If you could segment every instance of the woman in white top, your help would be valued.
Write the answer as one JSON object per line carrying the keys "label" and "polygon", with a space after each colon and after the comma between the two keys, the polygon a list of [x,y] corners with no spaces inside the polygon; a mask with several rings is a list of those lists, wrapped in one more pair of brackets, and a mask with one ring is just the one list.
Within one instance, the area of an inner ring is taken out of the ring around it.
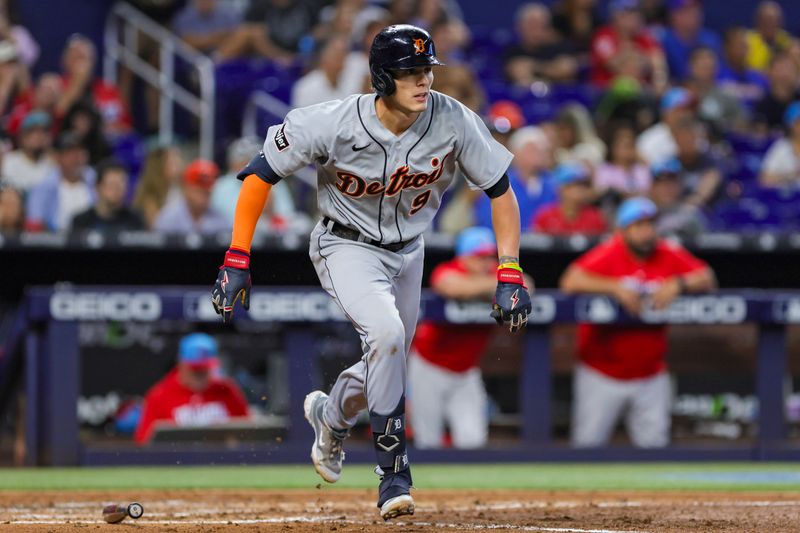
{"label": "woman in white top", "polygon": [[563,107],[556,120],[557,147],[555,151],[555,159],[558,164],[575,163],[594,168],[602,162],[606,153],[606,146],[597,134],[591,116],[585,107],[577,102]]}
{"label": "woman in white top", "polygon": [[776,141],[768,150],[763,162],[759,179],[761,186],[772,188],[796,186],[800,183],[800,100],[788,105],[784,115],[784,123],[787,130],[787,136]]}
{"label": "woman in white top", "polygon": [[600,165],[594,173],[594,188],[599,198],[610,193],[614,193],[621,198],[632,196],[645,196],[649,192],[652,179],[648,167],[638,159],[636,147],[636,132],[630,124],[622,123],[612,130],[608,140],[610,149],[608,161]]}

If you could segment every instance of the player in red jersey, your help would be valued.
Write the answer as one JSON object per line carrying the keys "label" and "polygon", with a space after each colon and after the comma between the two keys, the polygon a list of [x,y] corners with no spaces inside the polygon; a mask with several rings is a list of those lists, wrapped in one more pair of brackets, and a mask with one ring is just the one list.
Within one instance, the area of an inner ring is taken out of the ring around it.
{"label": "player in red jersey", "polygon": [[231,380],[213,375],[218,365],[217,354],[218,350],[216,341],[208,335],[201,333],[194,333],[183,338],[180,343],[178,365],[148,391],[145,397],[142,416],[138,424],[134,437],[137,443],[144,444],[150,440],[156,423],[168,423],[180,426],[200,426],[223,422],[233,417],[246,417],[248,413],[248,405],[241,391]]}
{"label": "player in red jersey", "polygon": [[[671,390],[665,359],[667,348],[667,328],[663,325],[611,325],[579,324],[577,346],[579,362],[574,375],[572,444],[579,447],[594,447],[606,444],[619,418],[624,415],[628,432],[634,445],[641,447],[660,447],[669,444]],[[668,307],[679,294],[711,291],[716,285],[714,273],[707,264],[679,246],[658,238],[653,224],[658,210],[649,199],[633,198],[622,203],[617,215],[618,232],[609,240],[600,244],[575,261],[567,270],[560,282],[561,289],[568,294],[583,293],[601,293],[613,296],[632,316],[638,316],[645,304],[657,309]]]}
{"label": "player in red jersey", "polygon": [[[418,326],[409,357],[409,401],[415,446],[419,448],[443,448],[445,425],[449,429],[454,448],[475,448],[485,445],[488,431],[487,397],[478,363],[487,346],[493,327],[485,326],[441,324],[423,320]],[[431,275],[430,284],[433,291],[444,298],[462,300],[491,300],[495,289],[497,264],[495,239],[491,230],[480,226],[463,230],[456,241],[456,258],[436,266]]]}

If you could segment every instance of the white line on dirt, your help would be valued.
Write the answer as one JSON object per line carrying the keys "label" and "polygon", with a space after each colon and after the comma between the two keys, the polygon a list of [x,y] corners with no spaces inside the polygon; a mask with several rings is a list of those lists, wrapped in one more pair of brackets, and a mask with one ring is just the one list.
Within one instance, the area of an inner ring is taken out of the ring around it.
{"label": "white line on dirt", "polygon": [[[564,533],[648,533],[643,531],[546,527],[524,526],[509,524],[467,524],[428,522],[393,522],[386,525],[399,527],[424,526],[452,529],[483,530],[501,530]],[[239,520],[143,520],[140,525],[170,525],[174,526],[185,525],[245,525],[279,523],[313,523],[334,520],[345,523],[359,525],[368,525],[373,521],[340,520],[333,516],[324,517],[296,517],[274,518]],[[21,520],[9,522],[13,525],[62,525],[68,522],[61,520]],[[97,521],[75,520],[67,523],[74,524],[98,524],[103,522]]]}

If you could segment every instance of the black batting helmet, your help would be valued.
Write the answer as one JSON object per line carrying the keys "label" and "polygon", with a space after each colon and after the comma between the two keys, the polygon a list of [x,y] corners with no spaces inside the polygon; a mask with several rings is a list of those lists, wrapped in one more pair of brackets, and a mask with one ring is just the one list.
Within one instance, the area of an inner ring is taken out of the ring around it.
{"label": "black batting helmet", "polygon": [[369,60],[372,84],[377,93],[381,96],[387,96],[393,94],[396,90],[394,79],[388,70],[398,70],[437,65],[443,65],[435,56],[435,46],[429,33],[423,29],[412,25],[401,24],[389,26],[377,34],[370,49]]}

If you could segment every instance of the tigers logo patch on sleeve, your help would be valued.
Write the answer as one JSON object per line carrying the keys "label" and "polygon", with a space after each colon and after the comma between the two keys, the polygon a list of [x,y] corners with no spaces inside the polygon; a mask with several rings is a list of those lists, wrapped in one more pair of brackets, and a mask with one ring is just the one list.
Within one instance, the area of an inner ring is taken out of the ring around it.
{"label": "tigers logo patch on sleeve", "polygon": [[284,131],[285,125],[284,123],[276,133],[274,139],[275,144],[278,151],[282,151],[289,148],[290,144],[288,139]]}

